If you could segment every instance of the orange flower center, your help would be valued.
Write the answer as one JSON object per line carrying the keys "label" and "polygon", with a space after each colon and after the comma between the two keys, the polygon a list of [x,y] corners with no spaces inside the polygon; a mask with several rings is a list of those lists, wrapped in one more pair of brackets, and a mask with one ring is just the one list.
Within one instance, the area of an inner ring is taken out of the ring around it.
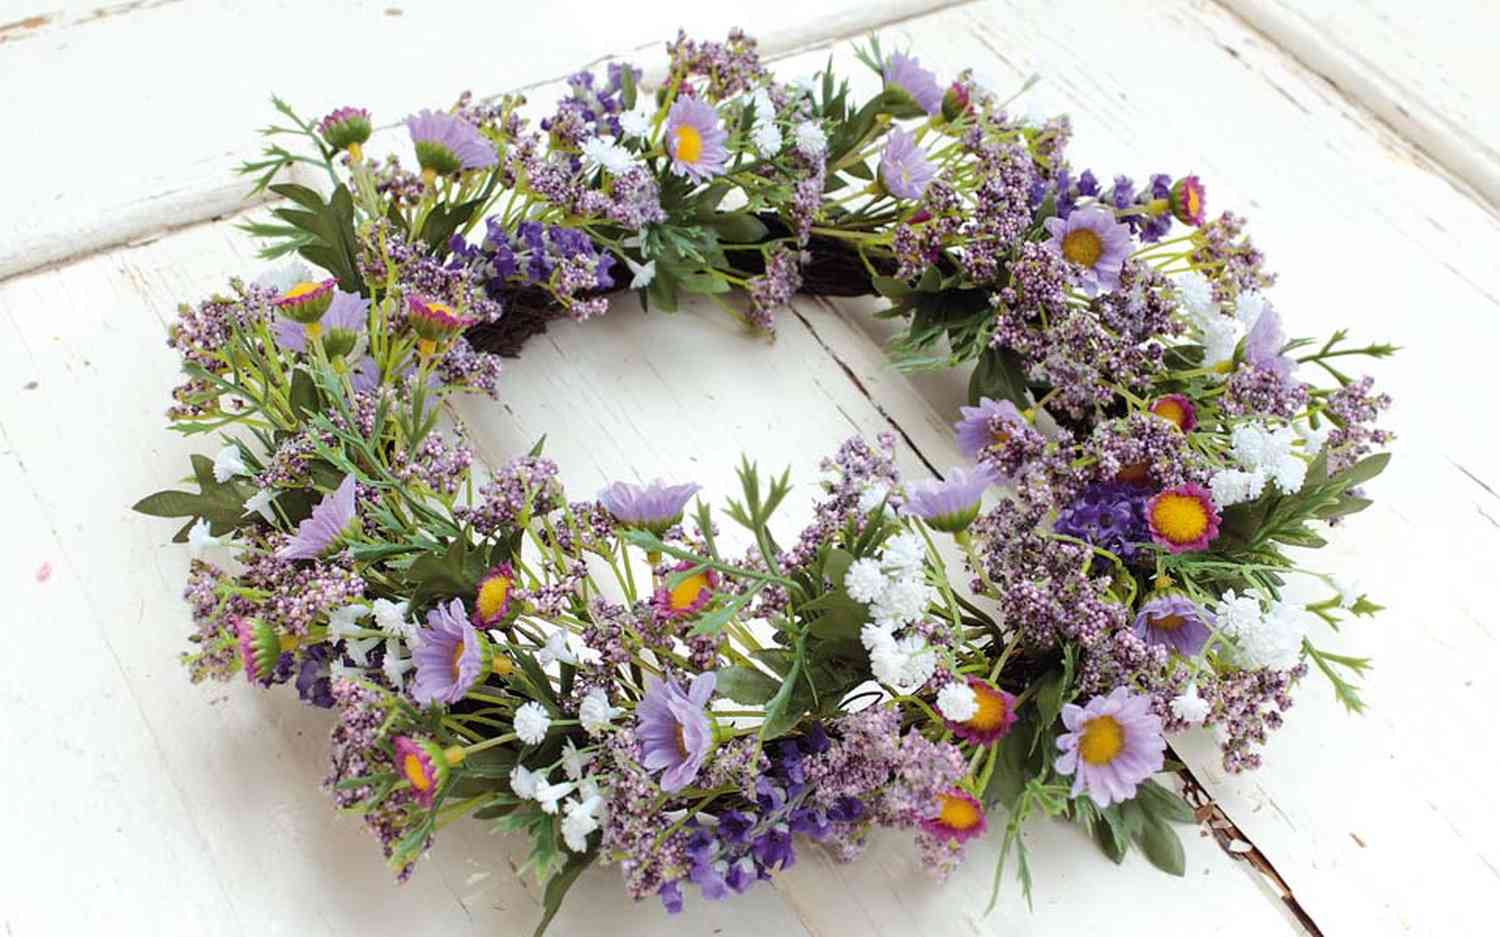
{"label": "orange flower center", "polygon": [[1116,758],[1124,747],[1124,732],[1119,722],[1110,715],[1095,716],[1085,725],[1078,749],[1080,756],[1088,763],[1094,765],[1107,764]]}
{"label": "orange flower center", "polygon": [[975,715],[964,724],[980,732],[990,732],[999,729],[1008,717],[1008,709],[1005,698],[987,686],[971,687],[974,689],[978,708]]}
{"label": "orange flower center", "polygon": [[678,753],[684,758],[689,757],[689,752],[682,723],[678,723],[675,728],[675,742]]}
{"label": "orange flower center", "polygon": [[1190,185],[1185,187],[1186,214],[1195,218],[1199,215],[1202,207],[1201,195],[1196,187]]}
{"label": "orange flower center", "polygon": [[487,621],[493,619],[505,605],[512,583],[508,577],[501,575],[495,575],[486,580],[481,586],[476,599],[476,605],[482,618]]}
{"label": "orange flower center", "polygon": [[285,292],[282,299],[291,300],[297,299],[317,291],[322,287],[320,283],[305,281],[296,284]]}
{"label": "orange flower center", "polygon": [[460,665],[465,651],[466,646],[464,642],[460,641],[455,647],[451,661],[451,666],[453,678],[456,682],[461,679]]}
{"label": "orange flower center", "polygon": [[702,155],[703,147],[703,140],[700,131],[695,127],[688,125],[682,125],[675,130],[675,137],[674,156],[678,161],[691,164],[698,162]]}
{"label": "orange flower center", "polygon": [[682,611],[691,607],[710,587],[706,574],[702,572],[698,572],[686,577],[669,591],[669,606],[675,611]]}
{"label": "orange flower center", "polygon": [[992,436],[993,444],[998,445],[1003,445],[1009,442],[1011,438],[1010,432],[1004,429],[998,429],[993,432]]}
{"label": "orange flower center", "polygon": [[1092,267],[1102,255],[1103,245],[1099,235],[1087,228],[1078,228],[1063,236],[1062,253],[1066,259],[1083,267]]}
{"label": "orange flower center", "polygon": [[956,831],[964,831],[974,828],[982,821],[982,811],[969,799],[951,794],[939,794],[940,810],[939,821],[943,826]]}
{"label": "orange flower center", "polygon": [[1199,540],[1207,531],[1210,519],[1207,509],[1197,497],[1175,493],[1166,493],[1155,499],[1152,510],[1152,522],[1155,529],[1173,544],[1186,544]]}
{"label": "orange flower center", "polygon": [[1176,631],[1185,624],[1186,618],[1180,614],[1170,613],[1160,617],[1148,616],[1148,620],[1153,628],[1164,631]]}
{"label": "orange flower center", "polygon": [[1178,400],[1164,399],[1156,402],[1151,409],[1154,414],[1176,425],[1179,429],[1183,427],[1186,421],[1186,411]]}
{"label": "orange flower center", "polygon": [[430,789],[432,785],[432,781],[427,772],[421,758],[416,753],[408,753],[403,760],[403,772],[414,788],[424,792]]}

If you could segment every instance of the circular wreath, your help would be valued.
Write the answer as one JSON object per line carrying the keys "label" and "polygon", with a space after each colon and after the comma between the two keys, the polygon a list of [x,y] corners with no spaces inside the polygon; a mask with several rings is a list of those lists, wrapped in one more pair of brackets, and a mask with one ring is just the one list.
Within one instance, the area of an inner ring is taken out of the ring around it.
{"label": "circular wreath", "polygon": [[[194,559],[185,594],[196,627],[184,659],[193,680],[245,678],[335,711],[327,787],[339,809],[360,813],[402,881],[445,824],[469,815],[532,838],[528,871],[547,883],[543,929],[579,871],[594,860],[620,866],[627,893],[679,911],[692,888],[711,901],[745,890],[791,863],[800,837],[851,861],[874,826],[909,828],[938,876],[961,862],[965,843],[995,825],[1003,863],[1033,814],[1076,819],[1117,860],[1134,844],[1166,871],[1182,874],[1183,851],[1169,823],[1192,820],[1180,797],[1151,778],[1168,765],[1168,737],[1196,725],[1216,729],[1227,771],[1251,768],[1311,665],[1355,711],[1360,660],[1319,650],[1314,626],[1378,610],[1357,588],[1316,573],[1284,547],[1322,547],[1322,530],[1370,504],[1361,488],[1386,464],[1376,417],[1390,403],[1337,359],[1390,354],[1390,346],[1288,338],[1265,292],[1273,279],[1233,213],[1209,221],[1198,177],[1103,180],[1067,162],[1068,120],[1018,121],[966,71],[945,86],[909,54],[859,50],[883,88],[862,102],[828,68],[802,84],[776,81],[738,31],[724,43],[677,39],[661,86],[648,93],[632,66],[570,78],[570,94],[533,130],[517,97],[459,103],[405,120],[418,168],[366,158],[371,115],[344,107],[311,124],[277,101],[310,156],[274,144],[246,172],[292,204],[248,230],[296,261],[181,312],[169,338],[187,372],[169,414],[175,431],[223,435],[217,455],[192,457],[197,491],[160,491],[135,505],[143,513],[188,519],[176,536],[194,549],[232,548],[232,563]],[[744,556],[721,549],[719,523],[691,480],[611,485],[592,497],[570,498],[540,445],[484,478],[440,402],[456,392],[498,393],[499,361],[557,316],[590,319],[627,288],[650,310],[704,296],[758,331],[798,292],[883,296],[904,330],[890,348],[899,368],[974,367],[955,441],[970,462],[932,480],[902,478],[888,438],[837,445],[812,516],[785,546],[772,527],[791,482],[746,462],[722,516],[754,544]],[[327,170],[328,193],[275,180],[297,162]],[[1290,578],[1324,586],[1321,599],[1292,599]]]}

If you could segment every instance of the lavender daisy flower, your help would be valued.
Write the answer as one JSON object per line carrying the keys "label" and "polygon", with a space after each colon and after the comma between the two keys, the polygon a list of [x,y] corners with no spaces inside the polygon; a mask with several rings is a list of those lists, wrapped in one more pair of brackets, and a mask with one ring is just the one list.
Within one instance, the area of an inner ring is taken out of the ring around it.
{"label": "lavender daisy flower", "polygon": [[410,688],[412,697],[420,704],[442,703],[451,705],[461,700],[470,688],[482,678],[486,668],[486,641],[470,622],[462,600],[454,598],[447,606],[439,605],[427,613],[427,627],[418,631],[418,643],[412,655],[416,668],[416,677]]}
{"label": "lavender daisy flower", "polygon": [[1133,624],[1134,632],[1149,644],[1169,647],[1185,657],[1195,656],[1202,651],[1210,636],[1215,617],[1180,593],[1155,596],[1144,603]]}
{"label": "lavender daisy flower", "polygon": [[1118,288],[1123,264],[1130,252],[1131,240],[1129,227],[1116,221],[1113,213],[1096,205],[1074,211],[1066,218],[1049,218],[1043,224],[1052,238],[1050,243],[1065,259],[1083,269],[1080,285],[1089,296],[1095,295],[1102,289],[1108,291]]}
{"label": "lavender daisy flower", "polygon": [[996,401],[983,396],[976,407],[960,406],[961,420],[955,424],[957,446],[964,456],[971,459],[977,459],[981,453],[993,446],[1002,445],[1010,440],[1012,434],[1011,430],[1026,427],[1026,421],[1016,406],[1009,400]]}
{"label": "lavender daisy flower", "polygon": [[643,765],[650,773],[664,768],[660,783],[663,792],[673,793],[689,785],[697,776],[713,744],[714,736],[713,726],[704,710],[713,692],[716,680],[715,673],[707,672],[695,676],[685,694],[674,681],[648,677],[646,694],[636,706],[638,736],[642,742]]}
{"label": "lavender daisy flower", "polygon": [[665,133],[666,144],[672,158],[672,171],[700,183],[723,173],[729,156],[725,143],[729,134],[721,127],[717,111],[707,102],[691,97],[679,97],[669,109]]}
{"label": "lavender daisy flower", "polygon": [[1070,703],[1063,706],[1062,718],[1067,731],[1056,740],[1061,754],[1054,766],[1060,774],[1074,776],[1072,796],[1077,797],[1086,789],[1091,799],[1101,808],[1131,799],[1140,784],[1163,767],[1165,743],[1161,718],[1152,713],[1150,696],[1134,693],[1122,685],[1106,696],[1096,696],[1082,707]]}
{"label": "lavender daisy flower", "polygon": [[886,191],[899,198],[915,200],[921,198],[938,171],[936,167],[917,146],[914,134],[898,128],[891,131],[888,142],[879,163],[879,177]]}
{"label": "lavender daisy flower", "polygon": [[976,519],[984,491],[1000,480],[997,471],[986,463],[973,468],[955,467],[950,470],[946,479],[919,482],[909,485],[905,511],[921,518],[936,530],[953,533],[963,531]]}
{"label": "lavender daisy flower", "polygon": [[1256,319],[1245,339],[1245,361],[1260,369],[1271,372],[1284,381],[1290,377],[1295,363],[1281,352],[1286,342],[1279,314],[1274,309],[1265,308]]}
{"label": "lavender daisy flower", "polygon": [[331,357],[339,357],[352,350],[360,335],[367,329],[370,300],[357,294],[335,289],[326,311],[318,321],[305,325],[284,316],[275,317],[271,327],[275,341],[284,350],[306,353],[308,337],[322,337],[325,350]]}
{"label": "lavender daisy flower", "polygon": [[910,95],[917,104],[930,115],[938,113],[942,109],[944,93],[933,72],[920,66],[919,59],[897,51],[886,59],[883,74],[886,87],[896,87]]}
{"label": "lavender daisy flower", "polygon": [[627,526],[643,528],[659,535],[680,521],[686,504],[702,487],[695,483],[666,485],[659,479],[644,487],[622,482],[615,482],[599,492],[598,501],[618,522]]}
{"label": "lavender daisy flower", "polygon": [[280,559],[313,559],[328,553],[345,537],[354,532],[359,523],[355,508],[356,492],[354,474],[347,475],[336,490],[322,499],[313,509],[311,516],[303,520],[293,538],[275,554]]}
{"label": "lavender daisy flower", "polygon": [[371,355],[363,355],[352,367],[349,375],[352,388],[358,393],[367,393],[379,386],[381,378],[378,364]]}
{"label": "lavender daisy flower", "polygon": [[454,175],[462,171],[493,166],[499,161],[494,145],[474,126],[461,118],[447,113],[424,110],[406,119],[406,124],[414,144],[418,160],[424,175],[430,179],[440,176]]}

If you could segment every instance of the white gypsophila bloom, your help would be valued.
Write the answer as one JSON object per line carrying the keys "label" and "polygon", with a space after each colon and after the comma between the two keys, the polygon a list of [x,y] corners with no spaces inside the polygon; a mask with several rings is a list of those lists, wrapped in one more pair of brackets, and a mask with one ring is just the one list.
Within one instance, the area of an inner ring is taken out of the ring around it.
{"label": "white gypsophila bloom", "polygon": [[531,701],[522,705],[514,714],[514,727],[520,740],[529,745],[540,744],[545,738],[550,725],[550,717],[546,709],[539,702]]}
{"label": "white gypsophila bloom", "polygon": [[584,697],[579,706],[579,720],[581,725],[590,736],[598,736],[609,727],[613,719],[622,714],[622,709],[610,705],[606,692],[601,688],[595,687]]}
{"label": "white gypsophila bloom", "polygon": [[1284,671],[1297,665],[1300,658],[1303,641],[1310,627],[1312,615],[1302,606],[1276,600],[1263,617],[1263,626],[1240,643],[1241,651],[1246,659],[1256,665]]}
{"label": "white gypsophila bloom", "polygon": [[602,798],[596,794],[581,800],[574,799],[567,802],[564,807],[564,818],[561,824],[561,829],[566,847],[575,852],[586,852],[588,848],[587,838],[599,828],[599,814],[602,808]]}
{"label": "white gypsophila bloom", "polygon": [[888,587],[889,581],[882,569],[880,561],[873,558],[863,558],[853,562],[846,573],[844,580],[844,588],[851,598],[867,605],[876,602]]}
{"label": "white gypsophila bloom", "polygon": [[213,463],[213,474],[216,481],[223,483],[235,476],[251,474],[241,456],[238,446],[234,445],[226,445],[216,453]]}
{"label": "white gypsophila bloom", "polygon": [[1318,427],[1314,427],[1307,420],[1299,420],[1293,423],[1292,427],[1297,436],[1302,440],[1305,454],[1311,456],[1316,456],[1323,448],[1333,429],[1332,423],[1325,418]]}
{"label": "white gypsophila bloom", "polygon": [[820,125],[813,121],[802,121],[795,126],[793,132],[796,148],[802,155],[810,160],[820,159],[826,154],[828,141],[826,133]]}
{"label": "white gypsophila bloom", "polygon": [[1243,326],[1247,333],[1254,328],[1255,324],[1268,307],[1268,303],[1262,294],[1252,291],[1247,291],[1239,294],[1236,299],[1235,310],[1235,317]]}
{"label": "white gypsophila bloom", "polygon": [[578,785],[578,791],[579,797],[586,801],[590,798],[596,796],[602,796],[602,792],[596,776],[591,774],[586,776],[579,780]]}
{"label": "white gypsophila bloom", "polygon": [[918,576],[922,573],[926,557],[926,549],[925,542],[921,536],[913,532],[904,532],[890,538],[883,547],[881,558],[882,565],[892,573],[905,577]]}
{"label": "white gypsophila bloom", "polygon": [[1238,469],[1224,469],[1217,472],[1211,477],[1209,485],[1215,505],[1221,508],[1253,500],[1259,497],[1264,488],[1266,479],[1264,473],[1258,471],[1246,471]]}
{"label": "white gypsophila bloom", "polygon": [[757,151],[765,158],[772,158],[780,152],[783,144],[783,139],[780,129],[773,123],[768,122],[764,123],[757,123],[752,132],[751,137]]}
{"label": "white gypsophila bloom", "polygon": [[1294,493],[1300,489],[1306,476],[1307,463],[1294,452],[1295,432],[1290,426],[1271,429],[1262,424],[1252,422],[1235,427],[1230,434],[1235,459],[1247,470],[1263,472],[1272,479],[1284,493]]}
{"label": "white gypsophila bloom", "polygon": [[328,632],[337,637],[357,637],[362,629],[357,622],[370,615],[370,608],[361,604],[349,604],[336,609],[328,615]]}
{"label": "white gypsophila bloom", "polygon": [[199,557],[209,548],[222,546],[226,542],[223,537],[211,535],[209,522],[203,518],[199,518],[188,531],[188,543],[192,557]]}
{"label": "white gypsophila bloom", "polygon": [[562,631],[554,631],[549,635],[544,644],[537,652],[536,658],[544,667],[554,662],[560,662],[574,665],[578,664],[578,659],[570,650],[566,633]]}
{"label": "white gypsophila bloom", "polygon": [[654,281],[656,272],[656,261],[652,260],[642,264],[638,264],[626,257],[626,264],[632,274],[632,279],[630,285],[630,289],[641,289],[649,286]]}
{"label": "white gypsophila bloom", "polygon": [[1190,724],[1201,724],[1208,715],[1211,708],[1210,704],[1199,695],[1196,685],[1191,683],[1183,692],[1171,701],[1170,706],[1172,713],[1178,718]]}
{"label": "white gypsophila bloom", "polygon": [[1238,595],[1232,590],[1228,590],[1223,595],[1215,610],[1217,628],[1232,636],[1256,629],[1260,626],[1263,615],[1259,600],[1251,594]]}
{"label": "white gypsophila bloom", "polygon": [[269,523],[274,523],[276,519],[275,514],[271,507],[275,494],[274,490],[270,488],[261,488],[245,502],[245,508],[247,512],[252,511],[257,513]]}
{"label": "white gypsophila bloom", "polygon": [[414,667],[413,661],[408,657],[401,657],[401,651],[403,646],[399,640],[393,637],[385,640],[385,652],[381,670],[393,686],[399,690],[403,686],[404,675]]}
{"label": "white gypsophila bloom", "polygon": [[[858,510],[863,514],[868,514],[885,502],[891,491],[890,487],[887,483],[880,481],[871,482],[862,492],[858,502]],[[887,513],[891,510],[887,506]]]}
{"label": "white gypsophila bloom", "polygon": [[565,741],[561,756],[561,761],[566,774],[571,780],[578,781],[594,758],[594,754],[580,752],[574,744],[571,738]]}
{"label": "white gypsophila bloom", "polygon": [[867,651],[873,654],[877,649],[895,644],[894,627],[889,625],[884,625],[870,622],[863,625],[861,629],[860,640]]}
{"label": "white gypsophila bloom", "polygon": [[314,281],[315,277],[308,265],[299,261],[290,261],[284,264],[263,271],[252,281],[255,286],[272,290],[279,294],[283,294],[299,283]]}
{"label": "white gypsophila bloom", "polygon": [[754,111],[756,123],[768,123],[775,120],[775,107],[766,88],[759,88],[751,95],[750,103]]}
{"label": "white gypsophila bloom", "polygon": [[872,672],[878,680],[891,686],[901,693],[908,693],[925,683],[936,669],[937,655],[921,636],[909,636],[876,648],[870,655]]}
{"label": "white gypsophila bloom", "polygon": [[[1215,313],[1212,318],[1206,319],[1199,325],[1204,348],[1203,366],[1207,368],[1215,368],[1220,365],[1232,361],[1240,336],[1240,331],[1235,320]],[[1218,375],[1218,379],[1222,379],[1223,375]]]}
{"label": "white gypsophila bloom", "polygon": [[534,798],[539,804],[544,812],[548,814],[557,814],[559,806],[559,800],[576,789],[576,783],[572,781],[566,781],[555,784],[543,782],[538,784],[534,793]]}
{"label": "white gypsophila bloom", "polygon": [[616,176],[622,174],[635,164],[634,155],[614,141],[596,136],[583,141],[579,148],[586,165],[591,170],[601,168]]}
{"label": "white gypsophila bloom", "polygon": [[1190,271],[1177,277],[1174,282],[1185,312],[1195,324],[1200,325],[1211,317],[1219,317],[1219,307],[1213,296],[1212,286],[1206,277],[1198,271]]}
{"label": "white gypsophila bloom", "polygon": [[620,115],[619,119],[622,130],[626,136],[638,138],[645,138],[650,131],[651,124],[654,117],[654,113],[640,109],[636,109]]}
{"label": "white gypsophila bloom", "polygon": [[936,591],[922,579],[911,577],[893,580],[884,591],[870,607],[872,618],[878,623],[899,626],[921,618],[937,597]]}
{"label": "white gypsophila bloom", "polygon": [[1361,581],[1355,578],[1330,577],[1330,583],[1340,596],[1340,606],[1346,609],[1352,608],[1365,594]]}
{"label": "white gypsophila bloom", "polygon": [[385,633],[408,639],[415,636],[416,628],[414,624],[408,621],[409,603],[405,601],[393,602],[383,598],[377,598],[372,604],[372,610],[377,627]]}
{"label": "white gypsophila bloom", "polygon": [[944,685],[937,695],[937,708],[944,717],[956,723],[963,723],[973,718],[978,711],[979,705],[976,694],[966,681],[954,680]]}
{"label": "white gypsophila bloom", "polygon": [[518,763],[512,770],[509,777],[511,789],[515,795],[523,799],[534,799],[539,786],[546,782],[546,771],[531,771]]}

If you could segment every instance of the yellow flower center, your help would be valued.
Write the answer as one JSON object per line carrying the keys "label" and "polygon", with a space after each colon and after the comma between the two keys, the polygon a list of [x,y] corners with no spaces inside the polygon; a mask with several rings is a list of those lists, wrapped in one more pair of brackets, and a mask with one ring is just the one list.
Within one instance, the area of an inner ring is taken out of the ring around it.
{"label": "yellow flower center", "polygon": [[1153,628],[1164,631],[1176,631],[1184,625],[1186,620],[1184,616],[1173,612],[1163,616],[1148,616],[1148,620]]}
{"label": "yellow flower center", "polygon": [[1164,399],[1157,402],[1151,409],[1154,414],[1172,423],[1181,429],[1186,421],[1186,411],[1178,400]]}
{"label": "yellow flower center", "polygon": [[510,658],[504,655],[496,653],[492,658],[490,667],[491,671],[502,678],[510,676],[514,671],[514,665]]}
{"label": "yellow flower center", "polygon": [[304,281],[296,284],[286,291],[282,299],[292,300],[297,299],[317,291],[322,284],[308,281]]}
{"label": "yellow flower center", "polygon": [[322,335],[322,326],[321,322],[314,322],[304,326],[305,334],[308,340],[313,341],[317,340]]}
{"label": "yellow flower center", "polygon": [[461,641],[456,645],[452,656],[451,663],[452,674],[455,681],[461,679],[460,665],[465,651],[465,644]]}
{"label": "yellow flower center", "polygon": [[677,612],[690,608],[699,598],[702,593],[709,590],[710,586],[706,575],[702,571],[686,577],[675,587],[670,590],[669,597],[670,607]]}
{"label": "yellow flower center", "polygon": [[1095,716],[1085,725],[1078,749],[1079,755],[1088,763],[1094,765],[1107,764],[1119,755],[1124,746],[1124,731],[1118,721],[1109,715]]}
{"label": "yellow flower center", "polygon": [[1005,698],[987,687],[977,687],[974,692],[979,707],[975,714],[965,725],[980,732],[991,732],[1001,727],[1009,714]]}
{"label": "yellow flower center", "polygon": [[428,776],[421,758],[416,753],[408,753],[403,760],[403,772],[414,788],[424,792],[430,789],[432,785],[432,779]]}
{"label": "yellow flower center", "polygon": [[1200,194],[1197,188],[1192,186],[1185,186],[1185,197],[1187,213],[1190,217],[1196,218],[1201,211],[1202,206],[1202,202]]}
{"label": "yellow flower center", "polygon": [[676,128],[674,143],[674,156],[678,161],[691,164],[696,162],[701,158],[703,147],[702,135],[698,129],[689,125],[684,125]]}
{"label": "yellow flower center", "polygon": [[1003,445],[1009,442],[1011,438],[1011,434],[1006,430],[1000,429],[993,432],[992,439],[994,445]]}
{"label": "yellow flower center", "polygon": [[362,151],[362,145],[356,141],[348,145],[348,151],[350,156],[351,162],[357,164],[361,162],[363,158]]}
{"label": "yellow flower center", "polygon": [[943,826],[956,831],[962,831],[972,829],[982,821],[982,812],[969,799],[949,794],[939,794],[940,808],[939,821]]}
{"label": "yellow flower center", "polygon": [[1062,240],[1062,253],[1067,260],[1085,267],[1092,267],[1102,255],[1103,246],[1100,238],[1092,229],[1080,228],[1069,232]]}
{"label": "yellow flower center", "polygon": [[1155,529],[1174,544],[1185,544],[1201,539],[1208,529],[1210,517],[1203,503],[1197,497],[1175,493],[1165,493],[1156,499],[1152,508],[1152,522]]}
{"label": "yellow flower center", "polygon": [[481,586],[476,600],[476,604],[482,618],[486,621],[493,619],[505,605],[511,585],[510,579],[502,575],[496,575],[486,580]]}
{"label": "yellow flower center", "polygon": [[420,354],[425,358],[429,358],[436,352],[436,342],[431,339],[422,338],[418,340],[417,347]]}

